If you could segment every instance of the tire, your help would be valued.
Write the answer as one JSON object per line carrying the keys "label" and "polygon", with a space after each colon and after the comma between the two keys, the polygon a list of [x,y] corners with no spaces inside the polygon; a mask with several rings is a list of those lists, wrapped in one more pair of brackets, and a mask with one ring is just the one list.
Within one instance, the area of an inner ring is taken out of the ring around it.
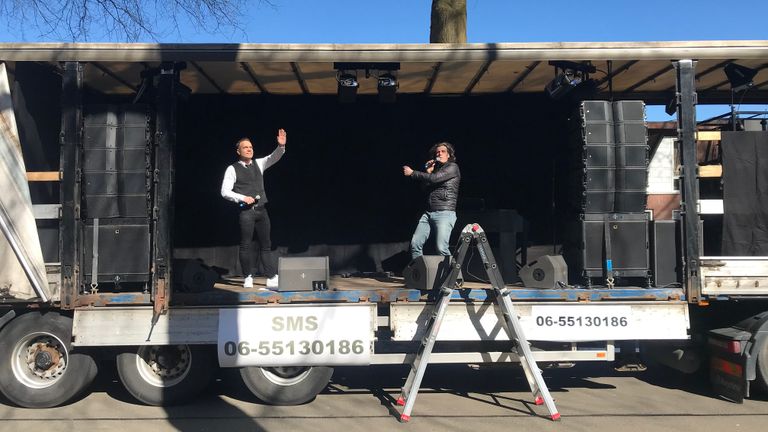
{"label": "tire", "polygon": [[327,386],[333,373],[333,367],[272,367],[268,368],[254,367],[246,367],[241,369],[241,375],[244,382],[252,393],[265,403],[273,405],[299,405],[310,401]]}
{"label": "tire", "polygon": [[758,386],[762,391],[766,395],[768,395],[768,341],[766,341],[759,352],[757,358],[757,363],[756,368],[757,370],[756,379]]}
{"label": "tire", "polygon": [[210,348],[203,346],[177,345],[158,346],[140,346],[136,352],[129,352],[118,354],[116,361],[118,374],[123,385],[132,396],[143,403],[156,406],[167,406],[182,403],[195,397],[205,389],[211,380],[214,365]]}
{"label": "tire", "polygon": [[13,320],[0,331],[0,391],[13,403],[26,408],[47,408],[57,406],[68,402],[80,395],[91,384],[97,373],[96,363],[90,355],[71,352],[72,320],[54,312],[42,314],[38,312],[29,312]]}

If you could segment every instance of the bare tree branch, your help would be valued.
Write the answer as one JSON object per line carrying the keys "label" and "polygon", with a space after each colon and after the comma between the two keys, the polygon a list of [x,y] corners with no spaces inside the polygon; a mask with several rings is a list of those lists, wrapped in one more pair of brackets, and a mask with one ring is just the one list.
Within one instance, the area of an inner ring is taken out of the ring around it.
{"label": "bare tree branch", "polygon": [[[245,32],[243,24],[245,12],[250,2],[245,0],[23,0],[0,0],[0,17],[5,18],[9,29],[16,31],[25,39],[28,33],[35,32],[38,38],[77,42],[98,39],[133,42],[144,39],[156,41],[162,37],[174,32],[183,37],[181,30],[187,22],[199,33]],[[259,3],[275,7],[272,1],[260,0]]]}

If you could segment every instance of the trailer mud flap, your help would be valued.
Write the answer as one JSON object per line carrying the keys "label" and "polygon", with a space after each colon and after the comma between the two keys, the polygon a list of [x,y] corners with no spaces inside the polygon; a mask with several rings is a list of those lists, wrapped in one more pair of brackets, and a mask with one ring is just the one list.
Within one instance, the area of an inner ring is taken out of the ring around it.
{"label": "trailer mud flap", "polygon": [[713,388],[714,392],[725,399],[738,403],[743,403],[744,398],[749,392],[749,382],[746,378],[745,367],[742,365],[729,359],[725,359],[720,357],[712,356],[710,360],[710,381]]}
{"label": "trailer mud flap", "polygon": [[714,392],[725,399],[738,403],[743,403],[744,398],[749,396],[749,381],[755,377],[750,375],[748,362],[749,358],[746,349],[751,336],[750,332],[731,327],[713,330],[709,331],[708,344],[710,351],[710,382]]}

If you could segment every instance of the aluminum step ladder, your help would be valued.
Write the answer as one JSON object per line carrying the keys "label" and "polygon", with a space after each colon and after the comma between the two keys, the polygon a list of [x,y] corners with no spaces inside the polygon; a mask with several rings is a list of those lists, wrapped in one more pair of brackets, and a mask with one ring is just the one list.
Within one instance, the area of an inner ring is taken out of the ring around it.
{"label": "aluminum step ladder", "polygon": [[505,287],[500,271],[494,258],[484,230],[478,224],[469,224],[462,230],[459,246],[451,263],[451,270],[441,285],[438,295],[427,323],[424,337],[411,366],[409,375],[398,399],[397,404],[404,407],[400,420],[405,423],[410,420],[412,410],[444,316],[454,290],[461,267],[471,243],[475,242],[495,293],[495,300],[503,315],[510,340],[517,353],[537,406],[545,404],[553,421],[559,420],[560,416],[535,360],[513,305],[509,297],[510,290]]}

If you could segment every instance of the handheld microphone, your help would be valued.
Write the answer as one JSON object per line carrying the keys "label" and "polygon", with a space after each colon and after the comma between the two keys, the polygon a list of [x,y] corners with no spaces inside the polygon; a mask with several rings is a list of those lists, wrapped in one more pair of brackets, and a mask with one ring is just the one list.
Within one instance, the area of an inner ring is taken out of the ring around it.
{"label": "handheld microphone", "polygon": [[[254,205],[258,203],[258,202],[261,198],[260,195],[257,194],[254,198],[255,200]],[[241,201],[239,204],[240,207],[242,208],[246,207],[247,204],[245,202]]]}
{"label": "handheld microphone", "polygon": [[424,166],[424,169],[427,169],[432,166],[436,163],[436,160],[434,158],[433,160],[427,161]]}

